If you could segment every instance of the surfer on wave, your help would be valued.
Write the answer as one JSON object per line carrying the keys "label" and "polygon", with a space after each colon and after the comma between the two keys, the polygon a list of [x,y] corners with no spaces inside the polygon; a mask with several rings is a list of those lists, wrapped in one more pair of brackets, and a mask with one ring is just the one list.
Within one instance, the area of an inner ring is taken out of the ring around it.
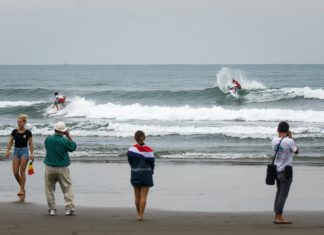
{"label": "surfer on wave", "polygon": [[54,108],[55,106],[58,111],[59,109],[58,105],[61,104],[64,108],[65,104],[66,96],[63,95],[57,92],[54,93],[55,97],[53,108]]}
{"label": "surfer on wave", "polygon": [[228,89],[230,90],[234,90],[234,94],[237,94],[237,90],[242,89],[241,84],[237,81],[234,79],[232,79],[231,84],[232,82],[232,86]]}

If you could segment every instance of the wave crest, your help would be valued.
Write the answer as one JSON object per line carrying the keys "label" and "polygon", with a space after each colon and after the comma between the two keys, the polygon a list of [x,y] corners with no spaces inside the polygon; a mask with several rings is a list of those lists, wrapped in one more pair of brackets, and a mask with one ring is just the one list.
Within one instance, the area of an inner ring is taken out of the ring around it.
{"label": "wave crest", "polygon": [[285,120],[295,122],[318,123],[324,123],[324,111],[303,110],[283,109],[268,109],[264,108],[260,109],[256,108],[232,109],[226,109],[220,106],[200,107],[192,107],[187,105],[175,107],[165,106],[151,106],[141,105],[137,103],[128,105],[123,105],[111,103],[99,104],[91,100],[87,100],[81,97],[75,97],[67,107],[59,113],[66,117],[83,117],[93,119],[133,120],[137,120],[146,121],[150,120],[169,121],[260,121],[275,122]]}
{"label": "wave crest", "polygon": [[[240,139],[270,139],[276,134],[276,128],[275,124],[268,126],[257,126],[249,124],[235,125],[209,125],[201,123],[198,125],[187,124],[183,125],[155,124],[126,123],[104,120],[96,120],[86,121],[82,120],[77,122],[67,122],[68,127],[72,131],[74,136],[85,137],[90,136],[113,137],[118,137],[125,138],[132,137],[135,132],[140,129],[145,131],[148,136],[168,136],[172,135],[187,136],[199,135],[204,136],[209,135],[212,139],[216,136],[223,136]],[[294,127],[293,130],[295,138],[324,138],[324,131],[322,128],[314,127]],[[28,123],[27,128],[31,130],[34,135],[46,136],[52,134],[54,123]],[[15,126],[11,125],[4,126],[0,125],[0,136],[9,136]]]}

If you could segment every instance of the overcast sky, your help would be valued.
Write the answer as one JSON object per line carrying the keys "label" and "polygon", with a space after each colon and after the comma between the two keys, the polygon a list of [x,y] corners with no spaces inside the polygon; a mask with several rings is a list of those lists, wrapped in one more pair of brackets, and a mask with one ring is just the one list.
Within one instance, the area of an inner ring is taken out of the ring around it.
{"label": "overcast sky", "polygon": [[76,64],[198,64],[295,63],[324,63],[324,0],[319,0],[0,0],[0,64],[59,64],[63,63]]}

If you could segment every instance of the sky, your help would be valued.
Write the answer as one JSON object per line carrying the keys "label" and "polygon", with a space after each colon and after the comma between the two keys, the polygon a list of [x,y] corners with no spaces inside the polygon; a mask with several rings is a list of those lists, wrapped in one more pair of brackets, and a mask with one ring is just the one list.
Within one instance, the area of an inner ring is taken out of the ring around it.
{"label": "sky", "polygon": [[281,64],[285,63],[300,64],[324,64],[324,0],[319,0],[0,0],[0,64],[166,64]]}

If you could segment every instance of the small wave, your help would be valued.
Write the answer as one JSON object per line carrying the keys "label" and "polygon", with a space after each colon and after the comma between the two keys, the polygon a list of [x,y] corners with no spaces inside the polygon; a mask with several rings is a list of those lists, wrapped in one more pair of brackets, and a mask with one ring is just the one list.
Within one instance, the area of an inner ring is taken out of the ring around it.
{"label": "small wave", "polygon": [[[178,152],[172,153],[162,153],[161,154],[157,153],[158,156],[163,159],[186,160],[213,160],[223,162],[229,161],[230,162],[235,161],[241,164],[244,163],[246,164],[251,162],[256,163],[258,162],[263,164],[268,161],[272,156],[271,154],[257,153],[210,153],[184,152],[176,153]],[[312,162],[316,162],[316,165],[321,164],[324,159],[322,155],[318,156],[312,156],[304,155],[297,158],[296,161],[302,161],[303,165],[308,164]]]}
{"label": "small wave", "polygon": [[[78,150],[74,152],[69,153],[69,155],[71,158],[71,160],[80,160],[84,159],[84,160],[88,159],[91,160],[106,159],[110,157],[117,157],[122,154],[126,152],[124,149],[124,151],[122,150],[117,151],[113,149],[108,149],[105,149],[104,150],[100,149],[99,150],[91,149]],[[43,148],[38,148],[37,150],[36,148],[34,154],[38,157],[42,157],[46,156],[46,150]]]}
{"label": "small wave", "polygon": [[[98,128],[101,135],[105,135],[121,137],[132,137],[134,132],[140,129],[145,131],[149,136],[156,136],[179,135],[183,136],[200,135],[221,135],[234,138],[244,139],[248,138],[259,139],[271,139],[276,132],[276,127],[256,126],[250,126],[252,125],[245,126],[241,125],[221,126],[217,127],[209,126],[201,126],[187,125],[181,126],[177,125],[173,126],[163,125],[143,125],[135,124],[115,123],[111,123],[108,127],[103,127]],[[295,138],[303,138],[320,137],[324,137],[324,130],[317,128],[302,127],[294,128],[294,131]]]}
{"label": "small wave", "polygon": [[230,83],[232,79],[239,81],[242,86],[242,89],[247,90],[255,90],[264,89],[268,88],[261,83],[262,82],[248,80],[242,72],[238,70],[232,70],[225,67],[223,67],[217,74],[216,86],[220,88],[224,93],[228,93],[227,87],[228,83]]}
{"label": "small wave", "polygon": [[21,107],[32,106],[37,104],[46,103],[43,101],[34,101],[36,102],[28,101],[0,101],[0,108],[13,107]]}
{"label": "small wave", "polygon": [[221,153],[202,153],[186,152],[184,153],[176,153],[164,154],[160,155],[161,158],[172,159],[211,159],[226,160],[245,159],[265,159],[269,157],[265,154],[251,154]]}
{"label": "small wave", "polygon": [[[187,136],[200,135],[217,136],[223,136],[241,139],[271,139],[276,132],[276,127],[248,125],[211,126],[187,125],[145,125],[125,123],[116,123],[111,121],[99,120],[73,122],[67,122],[68,127],[70,128],[74,136],[85,137],[91,136],[110,137],[120,137],[125,138],[132,137],[135,132],[140,129],[145,131],[148,136],[165,136],[174,135]],[[293,129],[295,138],[312,138],[317,137],[324,138],[324,130],[316,127],[297,127]],[[53,133],[53,123],[28,123],[27,127],[32,131],[34,135],[49,135]],[[0,125],[0,136],[6,136],[10,134],[14,126],[4,126]]]}
{"label": "small wave", "polygon": [[302,97],[310,99],[317,99],[324,100],[324,89],[312,89],[309,87],[306,87],[302,88],[298,88],[282,89],[287,93],[289,93],[294,95],[297,97]]}
{"label": "small wave", "polygon": [[7,98],[13,99],[19,97],[25,97],[30,99],[35,98],[44,97],[42,98],[48,97],[49,94],[53,95],[53,90],[51,89],[47,89],[39,88],[33,87],[35,88],[24,88],[26,89],[20,88],[0,88],[0,98],[6,99]]}
{"label": "small wave", "polygon": [[108,91],[94,92],[88,95],[91,97],[95,97],[100,99],[120,101],[127,102],[135,100],[141,103],[147,103],[151,101],[167,103],[171,102],[175,104],[178,103],[187,103],[185,102],[194,103],[209,103],[215,101],[222,101],[227,96],[217,87],[213,87],[200,90],[178,90],[174,91],[170,90],[161,90],[139,91],[127,91],[123,90],[113,91]]}
{"label": "small wave", "polygon": [[247,94],[244,98],[250,102],[270,102],[284,100],[291,100],[296,98],[313,99],[324,100],[324,89],[313,89],[309,87],[306,87],[302,88],[289,88],[271,89],[252,91]]}

